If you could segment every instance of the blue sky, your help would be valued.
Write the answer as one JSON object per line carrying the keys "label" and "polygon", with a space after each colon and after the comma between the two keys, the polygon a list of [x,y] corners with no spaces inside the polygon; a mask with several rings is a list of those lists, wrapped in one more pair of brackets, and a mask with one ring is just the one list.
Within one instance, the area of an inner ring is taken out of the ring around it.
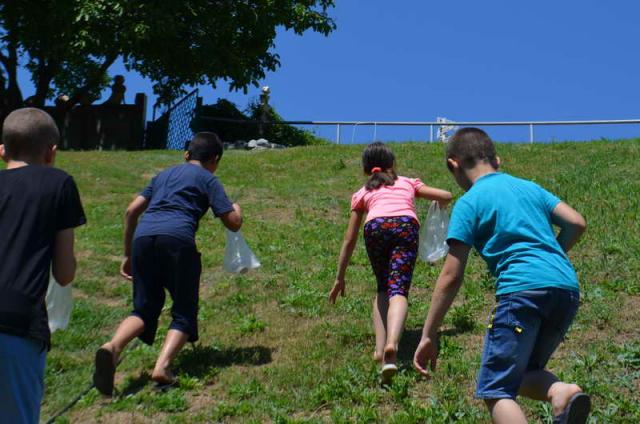
{"label": "blue sky", "polygon": [[[640,26],[636,23],[640,12],[640,2],[636,0],[581,0],[557,1],[469,0],[425,1],[339,0],[333,12],[338,28],[328,38],[308,31],[302,37],[282,31],[277,35],[275,51],[281,55],[282,67],[266,77],[264,83],[272,88],[272,103],[281,115],[290,120],[380,120],[429,121],[441,116],[454,120],[552,120],[640,118]],[[549,127],[535,129],[537,140],[593,139],[640,136],[640,125],[627,126]],[[199,87],[205,103],[213,103],[220,97],[228,98],[243,108],[260,90],[251,86],[248,94],[230,93],[222,83],[215,91],[210,87]],[[427,140],[427,129],[379,128],[376,135],[383,140]],[[151,94],[151,83],[124,71],[121,64],[110,69],[113,74],[126,74],[127,101],[132,102],[135,93],[141,91]],[[506,129],[487,128],[496,140],[524,141],[528,138],[528,128]],[[372,128],[359,127],[354,134],[351,128],[342,129],[343,141],[370,141],[373,135]],[[335,138],[335,128],[316,128],[320,134]]]}

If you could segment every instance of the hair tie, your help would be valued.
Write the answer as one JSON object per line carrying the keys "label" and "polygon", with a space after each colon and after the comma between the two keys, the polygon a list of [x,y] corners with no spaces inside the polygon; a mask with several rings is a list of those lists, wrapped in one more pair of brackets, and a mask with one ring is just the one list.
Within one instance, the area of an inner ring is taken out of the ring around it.
{"label": "hair tie", "polygon": [[383,170],[379,167],[374,167],[371,169],[371,173],[381,172]]}

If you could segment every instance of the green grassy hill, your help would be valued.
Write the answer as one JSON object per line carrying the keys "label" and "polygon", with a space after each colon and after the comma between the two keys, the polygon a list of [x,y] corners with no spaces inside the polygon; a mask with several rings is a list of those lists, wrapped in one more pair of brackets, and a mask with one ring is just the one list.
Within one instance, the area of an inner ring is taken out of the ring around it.
{"label": "green grassy hill", "polygon": [[[372,356],[374,341],[370,318],[375,285],[361,240],[347,274],[347,296],[332,307],[325,301],[334,276],[337,256],[347,220],[350,196],[364,182],[360,167],[361,146],[320,146],[261,152],[228,152],[218,173],[231,197],[242,205],[245,215],[244,236],[263,263],[262,269],[239,277],[221,270],[225,239],[221,224],[208,216],[201,222],[198,240],[203,260],[200,315],[200,343],[186,347],[176,363],[181,387],[158,395],[148,380],[160,343],[152,347],[139,344],[128,352],[117,373],[117,398],[105,399],[92,390],[58,422],[154,423],[221,422],[394,422],[489,422],[484,405],[472,398],[485,325],[493,300],[494,286],[480,258],[474,253],[454,309],[447,316],[438,370],[431,380],[420,378],[410,365],[439,269],[419,262],[415,271],[407,328],[401,344],[402,371],[389,391],[379,388]],[[640,184],[638,170],[640,141],[596,142],[549,145],[498,145],[505,171],[539,182],[585,215],[589,224],[588,232],[571,254],[582,284],[582,306],[567,339],[550,362],[550,368],[594,395],[595,422],[640,422],[638,394],[640,387]],[[122,250],[122,219],[125,206],[158,170],[181,161],[180,152],[66,152],[59,154],[58,165],[76,177],[86,209],[88,225],[77,231],[79,270],[74,286],[75,306],[69,330],[53,334],[53,348],[48,356],[43,421],[56,412],[90,384],[94,350],[106,341],[131,308],[131,285],[117,276]],[[443,146],[409,143],[393,145],[400,173],[461,194],[443,164]],[[532,422],[545,422],[551,413],[541,402],[523,402]],[[165,312],[159,333],[163,335],[169,320]],[[420,203],[420,216],[425,216],[427,202]]]}

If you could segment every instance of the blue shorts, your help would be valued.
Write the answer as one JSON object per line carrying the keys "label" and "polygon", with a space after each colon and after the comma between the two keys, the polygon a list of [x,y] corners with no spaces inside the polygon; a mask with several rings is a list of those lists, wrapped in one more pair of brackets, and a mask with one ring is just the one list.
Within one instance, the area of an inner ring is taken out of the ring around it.
{"label": "blue shorts", "polygon": [[40,408],[44,390],[44,373],[46,358],[46,349],[44,343],[22,337],[0,333],[0,410],[2,422],[21,424],[35,424],[39,423]]}
{"label": "blue shorts", "polygon": [[521,291],[498,296],[497,303],[489,322],[484,342],[484,347],[477,381],[476,397],[480,399],[499,399],[504,398],[515,399],[526,372],[544,369],[549,359],[564,337],[576,314],[579,304],[579,292],[552,287],[547,288]]}
{"label": "blue shorts", "polygon": [[134,309],[131,314],[140,317],[144,322],[144,332],[138,337],[145,343],[151,345],[154,341],[157,330],[159,317],[165,303],[165,290],[169,292],[173,302],[171,309],[172,321],[169,328],[178,330],[189,335],[189,341],[194,342],[198,340],[198,327],[197,322],[199,295],[199,283],[201,271],[201,259],[195,245],[170,236],[159,235],[157,236],[144,236],[134,239],[132,253],[133,295]]}

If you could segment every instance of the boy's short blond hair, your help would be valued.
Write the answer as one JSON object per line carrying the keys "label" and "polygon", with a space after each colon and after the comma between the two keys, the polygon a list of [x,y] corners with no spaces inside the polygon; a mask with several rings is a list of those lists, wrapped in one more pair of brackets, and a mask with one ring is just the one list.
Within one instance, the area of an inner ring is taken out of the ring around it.
{"label": "boy's short blond hair", "polygon": [[52,146],[58,143],[60,136],[59,131],[55,122],[51,116],[42,110],[34,108],[21,108],[10,113],[5,119],[2,128],[2,144],[4,144],[6,157],[16,160],[29,160],[37,159],[42,155]]}

